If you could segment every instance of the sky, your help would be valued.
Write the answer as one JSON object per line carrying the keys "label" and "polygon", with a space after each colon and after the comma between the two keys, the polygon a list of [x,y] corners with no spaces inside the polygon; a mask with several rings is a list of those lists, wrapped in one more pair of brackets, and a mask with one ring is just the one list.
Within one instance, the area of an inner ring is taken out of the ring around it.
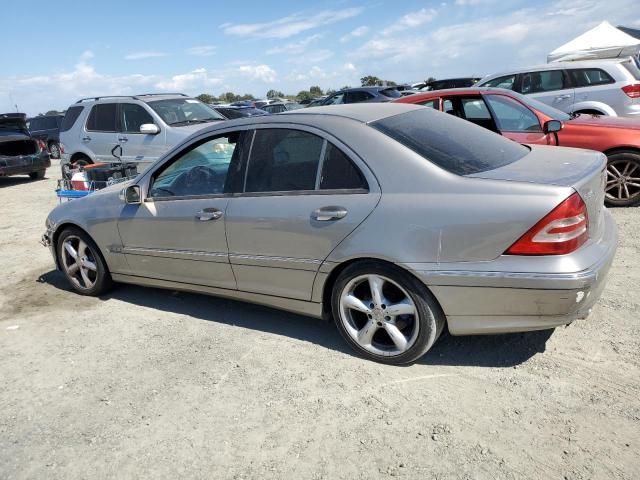
{"label": "sky", "polygon": [[545,63],[547,53],[604,20],[620,25],[640,28],[640,13],[636,0],[556,0],[552,1],[516,0],[381,1],[331,0],[316,2],[250,0],[226,2],[192,0],[183,3],[141,0],[137,2],[115,0],[92,2],[35,0],[5,3],[2,14],[3,46],[0,53],[0,113],[19,110],[31,115],[50,110],[63,110],[82,96],[119,95],[164,91],[216,95],[228,91],[263,97],[270,88],[292,95],[315,84],[324,89],[359,85],[361,76],[373,75],[400,83],[421,81],[428,77],[483,76],[516,67]]}

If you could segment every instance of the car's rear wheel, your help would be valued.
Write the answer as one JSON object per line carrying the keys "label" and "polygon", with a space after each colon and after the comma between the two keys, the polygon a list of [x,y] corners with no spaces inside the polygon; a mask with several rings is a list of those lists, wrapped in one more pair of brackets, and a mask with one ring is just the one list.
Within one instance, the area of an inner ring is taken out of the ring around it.
{"label": "car's rear wheel", "polygon": [[74,169],[91,164],[91,160],[87,157],[83,156],[79,156],[73,160],[68,164],[61,165],[62,174],[64,179],[69,180],[71,179],[71,170]]}
{"label": "car's rear wheel", "polygon": [[406,272],[388,265],[376,262],[363,262],[353,264],[346,268],[337,279],[332,292],[332,310],[338,329],[347,342],[363,355],[373,360],[389,364],[405,364],[415,361],[427,352],[438,338],[444,326],[444,316],[437,302],[423,284]]}
{"label": "car's rear wheel", "polygon": [[61,158],[60,157],[60,148],[57,142],[51,142],[49,145],[49,152],[52,158],[57,159]]}
{"label": "car's rear wheel", "polygon": [[605,204],[608,206],[628,207],[640,204],[640,153],[632,151],[620,151],[608,155],[607,170],[607,180],[605,190]]}
{"label": "car's rear wheel", "polygon": [[57,251],[59,264],[71,286],[76,292],[83,295],[99,296],[112,287],[112,280],[108,269],[101,255],[97,246],[87,234],[75,228],[70,228],[63,231],[60,235],[57,242]]}
{"label": "car's rear wheel", "polygon": [[40,170],[38,171],[37,171],[29,173],[29,177],[32,179],[37,180],[44,179],[45,175],[45,170]]}

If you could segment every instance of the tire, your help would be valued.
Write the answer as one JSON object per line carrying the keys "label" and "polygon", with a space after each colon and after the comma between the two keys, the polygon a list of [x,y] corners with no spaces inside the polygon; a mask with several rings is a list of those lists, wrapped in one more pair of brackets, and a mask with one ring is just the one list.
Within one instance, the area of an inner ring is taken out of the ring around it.
{"label": "tire", "polygon": [[[366,358],[385,364],[400,365],[414,362],[428,351],[439,337],[445,325],[445,317],[438,303],[424,285],[410,274],[396,267],[373,261],[363,261],[348,266],[337,278],[332,291],[331,306],[334,319],[338,329],[345,340],[358,352]],[[374,290],[382,293],[379,295],[373,294]]]}
{"label": "tire", "polygon": [[95,242],[84,232],[75,228],[67,228],[59,235],[56,245],[56,251],[61,269],[73,290],[77,293],[88,296],[98,296],[108,291],[113,285],[109,270]]}
{"label": "tire", "polygon": [[88,165],[92,163],[89,157],[81,156],[69,164],[61,165],[62,177],[67,180],[71,180],[70,170],[77,167],[84,166]]}
{"label": "tire", "polygon": [[38,171],[37,171],[29,173],[29,177],[34,180],[39,180],[44,179],[45,175],[45,170],[40,170]]}
{"label": "tire", "polygon": [[629,150],[625,151],[619,151],[608,155],[607,170],[607,183],[605,189],[605,205],[609,207],[628,207],[635,206],[640,204],[640,152]]}
{"label": "tire", "polygon": [[52,158],[57,159],[61,158],[60,157],[60,148],[59,144],[55,142],[51,142],[49,145],[49,152]]}

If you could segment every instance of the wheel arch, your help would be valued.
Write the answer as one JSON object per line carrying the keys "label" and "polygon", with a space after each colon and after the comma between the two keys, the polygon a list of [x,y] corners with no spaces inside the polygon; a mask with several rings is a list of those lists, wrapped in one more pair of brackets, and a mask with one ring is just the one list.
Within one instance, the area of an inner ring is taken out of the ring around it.
{"label": "wheel arch", "polygon": [[[404,272],[408,274],[425,287],[431,296],[438,305],[441,311],[445,313],[440,302],[431,290],[414,272],[400,264],[391,261],[386,259],[375,257],[358,257],[346,260],[336,265],[329,273],[321,287],[322,318],[327,321],[331,321],[331,297],[334,285],[340,274],[348,267],[356,263],[373,262],[383,264],[397,270]],[[447,324],[447,318],[444,314],[445,324]]]}
{"label": "wheel arch", "polygon": [[614,154],[623,153],[631,153],[635,154],[640,155],[640,147],[631,145],[627,146],[617,146],[604,151],[602,152],[607,156]]}
{"label": "wheel arch", "polygon": [[568,111],[575,112],[589,110],[601,112],[602,115],[614,116],[618,116],[614,109],[610,106],[602,102],[586,101],[588,102],[579,102],[572,105]]}
{"label": "wheel arch", "polygon": [[85,153],[83,152],[77,152],[70,156],[70,163],[74,163],[79,160],[83,158],[86,158],[89,162],[90,163],[95,163],[93,158]]}

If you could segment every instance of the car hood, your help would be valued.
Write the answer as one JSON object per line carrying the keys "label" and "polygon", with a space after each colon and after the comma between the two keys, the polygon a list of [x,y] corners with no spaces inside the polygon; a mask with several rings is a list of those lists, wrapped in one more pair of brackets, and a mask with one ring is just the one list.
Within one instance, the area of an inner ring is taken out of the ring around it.
{"label": "car hood", "polygon": [[567,125],[582,126],[580,125],[590,126],[618,128],[640,130],[640,120],[632,118],[616,117],[600,115],[585,114],[581,114],[570,120],[563,122]]}

